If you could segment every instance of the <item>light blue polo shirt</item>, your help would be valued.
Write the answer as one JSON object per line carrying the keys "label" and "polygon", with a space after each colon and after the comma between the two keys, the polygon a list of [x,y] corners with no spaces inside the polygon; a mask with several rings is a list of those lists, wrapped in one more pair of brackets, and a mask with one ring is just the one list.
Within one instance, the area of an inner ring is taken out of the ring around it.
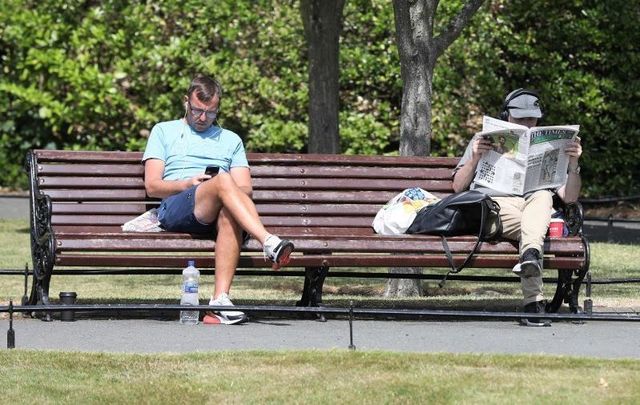
{"label": "light blue polo shirt", "polygon": [[218,166],[222,170],[228,172],[234,167],[249,167],[243,143],[240,137],[236,133],[214,125],[204,132],[198,132],[192,129],[187,123],[180,119],[158,123],[152,129],[143,157],[143,161],[150,159],[159,159],[165,163],[164,180],[176,180],[190,178],[199,174],[203,174],[207,166]]}

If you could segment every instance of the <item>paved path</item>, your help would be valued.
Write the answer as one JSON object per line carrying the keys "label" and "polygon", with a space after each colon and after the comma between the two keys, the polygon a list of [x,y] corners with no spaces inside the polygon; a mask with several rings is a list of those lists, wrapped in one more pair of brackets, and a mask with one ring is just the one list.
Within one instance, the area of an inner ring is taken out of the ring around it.
{"label": "paved path", "polygon": [[[14,320],[16,348],[101,352],[131,352],[140,353],[239,350],[347,349],[350,344],[348,320],[330,320],[325,323],[309,320],[265,319],[234,326],[208,325],[184,326],[175,321],[130,319],[124,320],[78,320],[74,322],[45,322],[35,319],[19,319]],[[557,322],[550,327],[523,327],[512,321],[387,321],[355,320],[353,324],[353,337],[356,350],[383,350],[408,352],[495,353],[519,353],[585,356],[601,358],[629,358],[640,359],[640,322],[591,321],[584,324]],[[8,320],[0,320],[0,336],[7,336]],[[1,349],[6,348],[6,341],[2,341]]]}
{"label": "paved path", "polygon": [[28,196],[8,195],[0,195],[0,218],[5,219],[23,219],[28,220],[29,216],[29,200]]}

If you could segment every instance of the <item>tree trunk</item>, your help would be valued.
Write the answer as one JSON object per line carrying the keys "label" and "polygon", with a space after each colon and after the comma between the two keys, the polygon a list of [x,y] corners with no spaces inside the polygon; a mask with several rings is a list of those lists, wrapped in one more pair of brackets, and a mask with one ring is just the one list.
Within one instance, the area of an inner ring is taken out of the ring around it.
{"label": "tree trunk", "polygon": [[[485,0],[470,0],[465,3],[459,12],[442,31],[439,35],[434,37],[434,23],[439,0],[393,0],[396,32],[396,42],[398,46],[403,84],[403,91],[400,122],[400,156],[426,156],[430,155],[431,123],[431,103],[433,76],[436,60],[452,42],[456,39],[483,2]],[[384,296],[408,296],[405,294],[422,295],[421,281],[416,279],[388,279]],[[389,273],[421,273],[421,268],[390,268]]]}
{"label": "tree trunk", "polygon": [[432,80],[436,57],[434,53],[433,32],[433,23],[435,15],[435,1],[420,1],[408,2],[401,0],[394,0],[396,35],[396,40],[399,52],[403,85],[400,125],[400,156],[426,156],[430,154]]}
{"label": "tree trunk", "polygon": [[304,29],[309,49],[308,53],[309,61],[309,135],[308,152],[313,153],[340,153],[339,120],[339,38],[341,29],[344,0],[301,0],[300,6]]}

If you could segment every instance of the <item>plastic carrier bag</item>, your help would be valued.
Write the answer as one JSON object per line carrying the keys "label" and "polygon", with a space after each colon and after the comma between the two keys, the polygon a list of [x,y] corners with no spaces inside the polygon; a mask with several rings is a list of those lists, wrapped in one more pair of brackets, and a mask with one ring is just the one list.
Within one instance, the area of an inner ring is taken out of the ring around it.
{"label": "plastic carrier bag", "polygon": [[419,210],[440,200],[429,192],[417,187],[406,189],[392,198],[379,210],[374,219],[372,226],[377,234],[391,235],[404,234],[413,222]]}
{"label": "plastic carrier bag", "polygon": [[125,223],[121,227],[124,232],[160,232],[164,231],[161,227],[159,222],[156,208],[153,208],[148,211],[137,217]]}

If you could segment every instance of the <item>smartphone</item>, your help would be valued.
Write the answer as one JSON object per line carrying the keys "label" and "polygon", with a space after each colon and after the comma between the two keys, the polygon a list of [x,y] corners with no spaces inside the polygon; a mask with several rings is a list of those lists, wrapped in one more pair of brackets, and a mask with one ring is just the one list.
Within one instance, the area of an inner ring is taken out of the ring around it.
{"label": "smartphone", "polygon": [[208,166],[205,171],[205,174],[208,175],[215,176],[219,171],[219,167],[217,166]]}

